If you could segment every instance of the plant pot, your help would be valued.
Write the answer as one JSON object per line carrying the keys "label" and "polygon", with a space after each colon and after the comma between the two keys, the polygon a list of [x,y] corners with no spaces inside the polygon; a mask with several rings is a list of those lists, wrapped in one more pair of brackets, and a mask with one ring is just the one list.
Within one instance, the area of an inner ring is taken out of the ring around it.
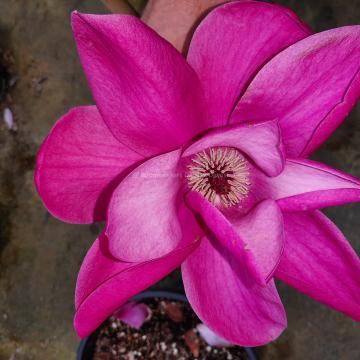
{"label": "plant pot", "polygon": [[[77,360],[93,360],[96,344],[98,338],[101,330],[104,326],[103,323],[93,334],[86,338],[81,341],[78,349],[77,356]],[[132,298],[137,301],[143,301],[155,299],[167,300],[179,302],[188,304],[187,298],[184,295],[172,292],[164,291],[146,291]],[[259,358],[255,351],[251,348],[243,348],[244,350],[243,356],[249,360],[258,360]],[[238,357],[233,357],[234,360]]]}

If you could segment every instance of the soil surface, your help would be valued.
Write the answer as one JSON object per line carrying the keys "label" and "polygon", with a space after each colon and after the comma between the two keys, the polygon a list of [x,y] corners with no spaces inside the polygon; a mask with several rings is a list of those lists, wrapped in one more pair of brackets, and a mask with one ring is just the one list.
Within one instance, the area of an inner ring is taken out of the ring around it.
{"label": "soil surface", "polygon": [[[42,141],[57,119],[73,106],[93,103],[78,58],[70,27],[69,14],[74,9],[91,13],[103,13],[107,11],[98,0],[64,0],[60,1],[42,0],[0,0],[0,50],[12,57],[6,60],[7,68],[6,83],[0,103],[0,360],[73,360],[79,342],[73,330],[72,322],[74,311],[74,290],[77,273],[85,253],[100,231],[100,225],[83,226],[66,224],[54,219],[43,207],[33,184],[33,171],[36,152]],[[279,291],[287,312],[288,328],[278,340],[262,349],[262,359],[352,360],[360,358],[359,336],[360,326],[344,315],[331,310],[284,285],[279,283]],[[334,135],[316,154],[315,158],[360,178],[360,110],[359,105]],[[292,7],[316,31],[360,22],[360,0],[280,0],[279,3]],[[345,234],[356,251],[360,254],[360,205],[355,204],[326,210],[328,214]],[[6,106],[11,110],[16,131],[8,128],[3,120],[3,111]],[[165,284],[179,288],[179,278],[176,274]],[[143,1],[138,1],[137,9],[141,9]]]}
{"label": "soil surface", "polygon": [[149,359],[160,360],[183,360],[195,358],[201,360],[243,360],[247,359],[243,349],[239,347],[229,347],[229,348],[209,346],[201,337],[195,328],[200,322],[200,321],[189,305],[181,302],[157,299],[143,301],[151,310],[152,314],[151,319],[143,324],[143,326],[138,330],[113,317],[109,319],[101,330],[97,339],[94,360],[145,360]]}

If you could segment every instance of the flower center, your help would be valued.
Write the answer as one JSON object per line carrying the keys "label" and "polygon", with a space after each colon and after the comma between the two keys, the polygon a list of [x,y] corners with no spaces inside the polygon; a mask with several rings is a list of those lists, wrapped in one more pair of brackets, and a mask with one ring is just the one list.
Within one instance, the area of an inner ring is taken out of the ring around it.
{"label": "flower center", "polygon": [[248,164],[246,160],[239,151],[233,148],[219,147],[215,147],[203,151],[195,155],[188,166],[187,178],[190,189],[200,193],[213,204],[217,204],[221,203],[226,207],[234,206],[247,196],[250,185]]}

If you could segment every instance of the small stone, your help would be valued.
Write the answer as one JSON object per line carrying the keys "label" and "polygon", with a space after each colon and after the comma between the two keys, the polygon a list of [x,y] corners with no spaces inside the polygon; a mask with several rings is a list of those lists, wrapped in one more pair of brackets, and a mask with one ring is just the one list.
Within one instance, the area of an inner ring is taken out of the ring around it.
{"label": "small stone", "polygon": [[12,87],[15,85],[18,79],[18,77],[16,76],[12,76],[9,81],[9,86]]}
{"label": "small stone", "polygon": [[132,351],[128,353],[128,360],[135,360],[135,356],[134,351],[133,353]]}
{"label": "small stone", "polygon": [[191,329],[185,333],[184,336],[185,343],[186,343],[192,353],[192,354],[195,358],[199,357],[200,351],[200,342],[198,337],[194,329]]}
{"label": "small stone", "polygon": [[35,95],[39,96],[42,92],[43,88],[43,84],[47,79],[47,77],[43,76],[39,76],[41,77],[34,77],[32,80],[32,87],[34,91]]}
{"label": "small stone", "polygon": [[14,117],[12,111],[9,109],[11,108],[5,108],[3,114],[3,120],[7,129],[10,130],[16,131],[17,129],[16,125],[14,121]]}
{"label": "small stone", "polygon": [[164,308],[165,312],[169,317],[173,321],[178,323],[183,321],[184,317],[184,315],[182,309],[181,304],[173,302],[164,302]]}

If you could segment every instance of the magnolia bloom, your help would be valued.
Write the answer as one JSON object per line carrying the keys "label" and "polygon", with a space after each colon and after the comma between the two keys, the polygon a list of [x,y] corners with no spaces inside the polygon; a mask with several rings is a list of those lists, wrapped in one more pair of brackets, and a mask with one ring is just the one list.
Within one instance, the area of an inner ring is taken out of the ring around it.
{"label": "magnolia bloom", "polygon": [[286,326],[286,315],[274,283],[275,277],[319,301],[358,320],[360,316],[359,292],[360,264],[358,257],[336,226],[317,209],[360,200],[360,183],[357,179],[307,158],[342,122],[359,97],[360,26],[350,26],[313,34],[291,11],[279,6],[253,1],[227,3],[215,9],[203,20],[194,33],[186,60],[176,49],[137,18],[130,16],[73,14],[72,22],[79,53],[97,105],[74,108],[58,121],[42,145],[37,160],[36,185],[45,205],[54,216],[71,223],[89,223],[106,220],[106,228],[90,249],[81,268],[77,283],[75,327],[79,337],[87,336],[128,299],[158,281],[181,264],[186,295],[198,316],[212,331],[232,343],[248,346],[264,344],[278,337]]}

